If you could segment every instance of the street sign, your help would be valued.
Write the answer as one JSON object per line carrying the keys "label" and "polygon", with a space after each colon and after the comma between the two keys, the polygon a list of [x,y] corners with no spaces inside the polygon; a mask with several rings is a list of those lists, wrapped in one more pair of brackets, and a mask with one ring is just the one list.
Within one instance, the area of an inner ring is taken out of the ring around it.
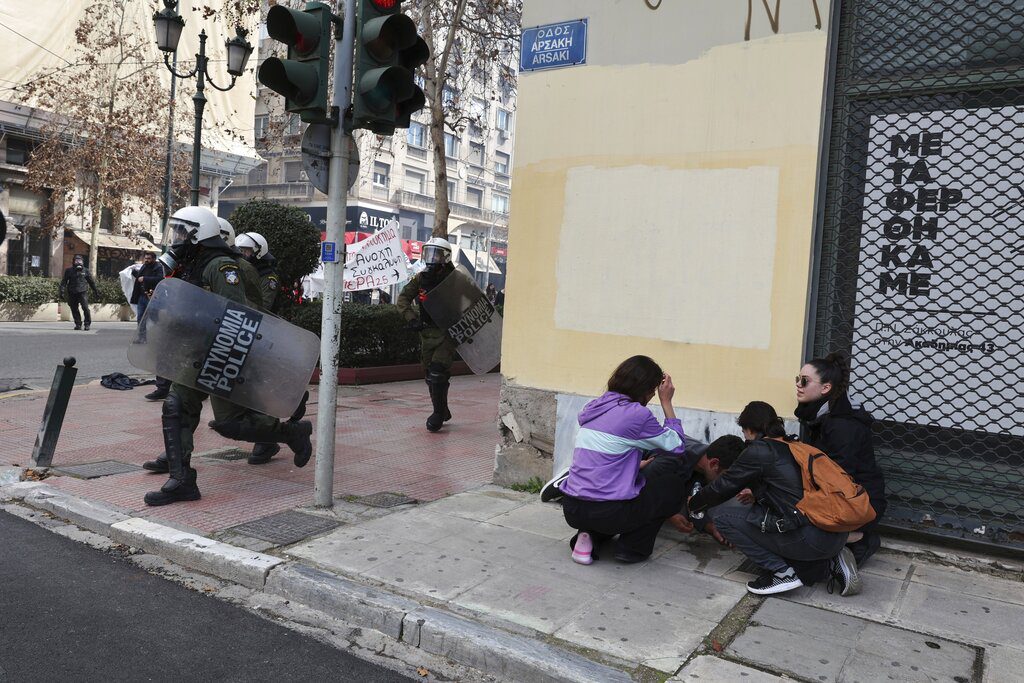
{"label": "street sign", "polygon": [[336,247],[336,243],[325,241],[321,243],[321,261],[325,263],[330,262],[334,262],[337,260]]}
{"label": "street sign", "polygon": [[[301,141],[302,163],[307,176],[311,184],[323,194],[328,194],[331,126],[327,124],[310,124],[306,128]],[[349,153],[350,162],[349,167],[349,189],[351,189],[357,180],[359,168],[359,159],[358,148],[351,137],[345,137],[350,146]]]}
{"label": "street sign", "polygon": [[523,29],[521,36],[520,71],[530,71],[586,64],[586,51],[588,18],[581,19]]}

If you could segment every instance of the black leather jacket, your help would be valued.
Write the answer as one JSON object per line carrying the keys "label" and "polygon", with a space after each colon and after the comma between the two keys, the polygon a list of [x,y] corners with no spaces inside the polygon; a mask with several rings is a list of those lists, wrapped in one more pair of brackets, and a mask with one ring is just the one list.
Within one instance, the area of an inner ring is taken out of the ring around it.
{"label": "black leather jacket", "polygon": [[690,512],[699,512],[719,504],[731,498],[744,488],[750,488],[758,504],[753,506],[751,522],[755,522],[761,526],[763,532],[782,532],[807,524],[807,518],[795,508],[803,496],[803,482],[799,467],[785,444],[759,439],[749,443],[731,467],[716,479],[704,487],[689,503]]}

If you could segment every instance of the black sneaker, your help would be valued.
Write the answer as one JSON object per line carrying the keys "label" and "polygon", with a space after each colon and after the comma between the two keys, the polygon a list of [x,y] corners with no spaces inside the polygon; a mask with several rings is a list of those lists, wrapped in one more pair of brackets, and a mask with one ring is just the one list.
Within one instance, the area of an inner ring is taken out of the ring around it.
{"label": "black sneaker", "polygon": [[766,572],[756,579],[747,583],[747,588],[749,592],[760,595],[770,595],[789,591],[803,586],[803,584],[792,568],[787,568],[786,572]]}
{"label": "black sneaker", "polygon": [[858,594],[862,587],[855,559],[850,549],[844,546],[840,553],[831,562],[831,577],[827,585],[827,589],[830,594],[838,588],[841,596],[845,597]]}
{"label": "black sneaker", "polygon": [[563,495],[561,489],[562,483],[568,478],[570,466],[566,466],[565,468],[555,474],[553,478],[546,483],[542,488],[540,492],[541,502],[548,502],[560,499]]}

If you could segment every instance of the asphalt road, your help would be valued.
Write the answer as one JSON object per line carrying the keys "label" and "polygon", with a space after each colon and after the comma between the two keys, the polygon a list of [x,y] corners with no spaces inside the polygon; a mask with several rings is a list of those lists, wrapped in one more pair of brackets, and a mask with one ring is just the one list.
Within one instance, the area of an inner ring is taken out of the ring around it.
{"label": "asphalt road", "polygon": [[0,511],[0,538],[4,539],[0,560],[0,681],[31,683],[40,681],[358,681],[362,683],[389,683],[409,680],[398,673],[370,663],[222,601],[144,571],[129,562],[49,532],[30,522]]}
{"label": "asphalt road", "polygon": [[31,388],[48,388],[52,381],[55,367],[67,356],[75,356],[79,371],[75,382],[84,383],[113,372],[119,372],[130,375],[142,373],[127,362],[127,349],[136,327],[135,322],[94,323],[89,331],[73,331],[73,323],[0,323],[0,392],[27,386]]}

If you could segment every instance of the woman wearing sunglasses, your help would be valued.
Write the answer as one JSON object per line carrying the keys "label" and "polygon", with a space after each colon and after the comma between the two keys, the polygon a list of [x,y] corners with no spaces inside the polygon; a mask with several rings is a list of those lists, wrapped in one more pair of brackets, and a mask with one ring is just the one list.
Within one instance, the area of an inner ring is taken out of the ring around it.
{"label": "woman wearing sunglasses", "polygon": [[851,533],[848,543],[859,566],[881,546],[877,527],[886,507],[884,477],[874,457],[871,427],[873,417],[861,408],[852,406],[847,393],[851,366],[843,353],[831,353],[823,358],[815,358],[805,363],[796,379],[796,394],[798,402],[795,414],[804,428],[804,441],[824,452],[849,474],[866,490],[876,514],[875,520],[859,530]]}

